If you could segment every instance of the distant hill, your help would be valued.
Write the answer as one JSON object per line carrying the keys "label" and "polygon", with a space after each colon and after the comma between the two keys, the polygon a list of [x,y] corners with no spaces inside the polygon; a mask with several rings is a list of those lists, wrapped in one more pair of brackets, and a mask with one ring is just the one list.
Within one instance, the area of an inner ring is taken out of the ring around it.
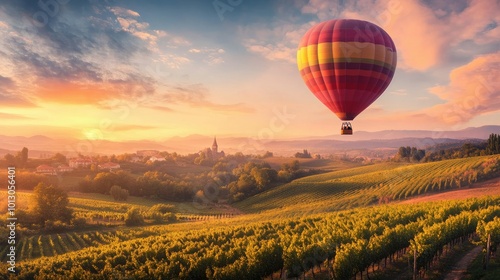
{"label": "distant hill", "polygon": [[[299,151],[306,149],[313,154],[317,153],[321,154],[342,153],[346,151],[377,150],[392,150],[402,146],[414,146],[420,148],[425,148],[439,144],[456,143],[463,143],[465,139],[487,139],[491,133],[500,133],[500,125],[489,125],[491,126],[473,127],[455,131],[405,130],[388,130],[373,132],[355,131],[354,135],[347,136],[335,135],[288,139],[262,140],[244,137],[217,137],[219,148],[227,153],[242,152],[246,154],[260,154],[270,150],[277,155],[291,156]],[[195,153],[212,145],[214,136],[194,135],[183,137],[174,137],[164,140],[146,140],[121,142],[101,140],[56,139],[41,135],[36,135],[31,137],[13,136],[0,136],[0,153],[5,153],[11,151],[17,151],[27,146],[30,150],[30,156],[35,157],[39,155],[60,152],[69,155],[75,155],[79,152],[83,154],[108,154],[131,153],[139,150],[150,149],[163,151],[176,152],[182,154]]]}

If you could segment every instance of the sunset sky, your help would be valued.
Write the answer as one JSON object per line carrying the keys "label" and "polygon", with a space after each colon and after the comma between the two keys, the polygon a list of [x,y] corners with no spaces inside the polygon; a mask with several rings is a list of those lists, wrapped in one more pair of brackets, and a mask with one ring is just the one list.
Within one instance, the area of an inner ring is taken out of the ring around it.
{"label": "sunset sky", "polygon": [[296,63],[297,46],[303,34],[316,23],[335,18],[352,18],[370,21],[382,27],[393,39],[398,52],[398,64],[393,81],[382,96],[353,121],[355,131],[375,131],[389,129],[453,130],[500,123],[500,0],[462,1],[370,0],[348,1],[314,0],[278,0],[118,1],[76,0],[14,1],[0,0],[0,134],[22,136],[44,135],[57,138],[124,140],[163,140],[171,137],[195,134],[276,139],[337,134],[342,122],[311,94],[299,75]]}

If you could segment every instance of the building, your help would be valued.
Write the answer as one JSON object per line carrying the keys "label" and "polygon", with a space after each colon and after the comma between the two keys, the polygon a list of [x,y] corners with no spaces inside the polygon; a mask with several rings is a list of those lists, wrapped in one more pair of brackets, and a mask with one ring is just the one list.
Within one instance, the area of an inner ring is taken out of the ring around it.
{"label": "building", "polygon": [[166,161],[166,159],[165,158],[160,156],[161,155],[153,155],[155,156],[151,156],[149,159],[149,161],[154,162],[158,161],[161,162]]}
{"label": "building", "polygon": [[90,165],[94,162],[89,158],[74,158],[69,160],[69,167],[74,168],[81,168],[90,167]]}
{"label": "building", "polygon": [[51,166],[47,165],[41,165],[36,168],[36,173],[38,173],[48,175],[57,175],[57,169]]}
{"label": "building", "polygon": [[67,165],[59,165],[57,169],[59,173],[69,172],[73,171],[73,168],[72,168]]}
{"label": "building", "polygon": [[132,162],[141,162],[143,161],[143,157],[142,157],[135,155],[131,157],[130,160]]}
{"label": "building", "polygon": [[111,162],[107,162],[105,163],[99,164],[98,167],[99,170],[106,170],[110,171],[120,169],[120,164]]}
{"label": "building", "polygon": [[215,136],[213,141],[212,148],[208,148],[204,150],[206,158],[208,158],[214,161],[216,161],[221,158],[225,156],[225,155],[224,151],[218,152],[218,146],[217,141]]}

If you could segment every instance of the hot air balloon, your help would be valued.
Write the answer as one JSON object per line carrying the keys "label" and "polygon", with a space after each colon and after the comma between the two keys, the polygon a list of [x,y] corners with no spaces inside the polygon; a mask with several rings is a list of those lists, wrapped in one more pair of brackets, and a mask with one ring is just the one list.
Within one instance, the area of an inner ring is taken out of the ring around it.
{"label": "hot air balloon", "polygon": [[311,92],[325,105],[342,120],[341,134],[352,134],[352,127],[350,122],[378,98],[390,84],[395,71],[397,59],[395,45],[391,38],[383,29],[376,25],[366,21],[350,19],[334,19],[317,24],[307,31],[300,42],[297,53],[297,62],[300,75]]}

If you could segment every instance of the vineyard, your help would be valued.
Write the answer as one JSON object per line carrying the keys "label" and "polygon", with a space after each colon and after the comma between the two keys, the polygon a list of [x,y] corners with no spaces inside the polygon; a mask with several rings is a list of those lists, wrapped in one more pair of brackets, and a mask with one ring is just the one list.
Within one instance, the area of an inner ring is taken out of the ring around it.
{"label": "vineyard", "polygon": [[396,163],[385,163],[348,169],[302,178],[247,199],[236,205],[243,211],[249,213],[256,213],[266,210],[280,208],[285,210],[310,213],[311,211],[318,212],[348,209],[355,207],[384,203],[394,200],[399,200],[422,194],[465,187],[473,183],[500,176],[500,155],[447,160],[420,164],[403,165]]}
{"label": "vineyard", "polygon": [[[158,233],[154,231],[145,229],[127,229],[123,230],[117,230],[78,232],[73,232],[56,234],[36,235],[26,237],[21,239],[17,246],[19,249],[18,254],[19,260],[27,260],[42,257],[50,257],[90,247],[94,247],[137,238],[150,236]],[[5,247],[0,253],[2,263],[8,259],[6,254],[8,247]]]}
{"label": "vineyard", "polygon": [[[371,274],[382,273],[386,263],[397,256],[412,255],[415,249],[418,273],[424,272],[447,245],[478,231],[480,235],[484,232],[496,234],[500,232],[498,220],[500,213],[500,197],[460,201],[406,205],[391,205],[363,208],[301,218],[290,218],[285,220],[230,224],[217,227],[178,231],[169,231],[158,235],[121,242],[117,240],[98,247],[91,247],[57,256],[19,262],[19,273],[15,279],[33,279],[36,275],[40,279],[119,279],[127,278],[138,279],[256,279],[272,276],[300,277],[306,274],[314,276],[318,274],[329,275],[335,279],[347,279],[367,272],[368,267],[377,267]],[[49,248],[37,249],[48,256],[61,249],[62,245]],[[53,235],[37,243],[60,243]],[[101,238],[111,240],[110,236]],[[27,250],[34,254],[35,250]],[[5,273],[5,268],[0,273]]]}
{"label": "vineyard", "polygon": [[[95,197],[85,194],[70,198],[70,205],[76,216],[89,222],[95,228],[57,233],[20,236],[17,248],[16,277],[7,274],[5,264],[7,247],[0,247],[0,279],[130,279],[231,279],[292,278],[348,279],[367,276],[383,279],[387,265],[397,259],[408,262],[407,274],[411,276],[415,263],[415,274],[422,276],[438,262],[443,252],[450,251],[453,245],[475,234],[484,248],[494,252],[500,241],[500,197],[491,197],[404,205],[387,203],[420,194],[460,188],[500,175],[500,156],[485,156],[419,164],[406,164],[391,162],[351,168],[302,178],[280,186],[239,203],[235,206],[248,214],[240,215],[215,209],[201,209],[181,203],[162,206],[175,213],[176,222],[162,225],[135,227],[123,227],[126,212],[136,207],[148,221],[153,219],[156,200],[139,199],[123,203],[111,201],[109,196],[101,195]],[[20,205],[27,205],[32,193],[20,193]]]}

